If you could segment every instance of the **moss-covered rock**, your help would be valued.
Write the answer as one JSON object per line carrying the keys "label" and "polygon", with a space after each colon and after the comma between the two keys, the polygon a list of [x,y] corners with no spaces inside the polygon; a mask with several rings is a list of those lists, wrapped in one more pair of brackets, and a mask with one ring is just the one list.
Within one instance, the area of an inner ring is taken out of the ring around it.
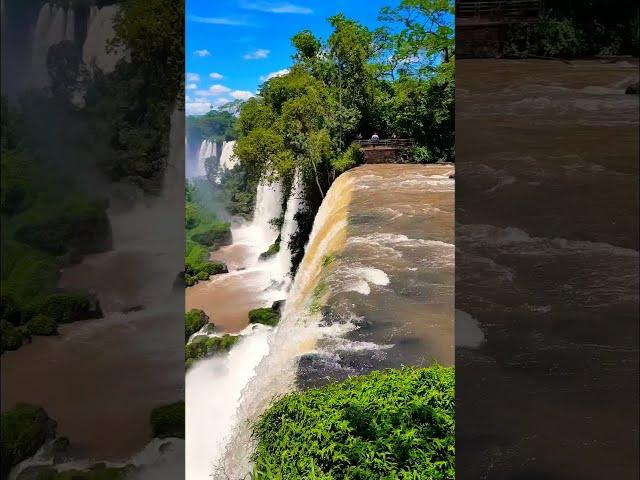
{"label": "moss-covered rock", "polygon": [[185,403],[181,401],[170,404],[157,407],[152,410],[150,420],[154,437],[165,438],[172,437],[185,439]]}
{"label": "moss-covered rock", "polygon": [[137,469],[131,465],[123,467],[108,467],[103,463],[99,463],[85,470],[79,470],[75,469],[58,471],[54,467],[48,466],[35,466],[26,468],[17,478],[17,480],[123,480],[127,478],[131,478],[131,474]]}
{"label": "moss-covered rock", "polygon": [[239,336],[227,334],[220,337],[209,337],[205,335],[197,336],[190,343],[185,346],[185,362],[188,369],[195,361],[218,354],[228,352],[232,347],[239,340]]}
{"label": "moss-covered rock", "polygon": [[279,252],[280,248],[280,243],[281,242],[277,241],[270,246],[268,250],[264,252],[259,255],[259,260],[266,260],[274,256]]}
{"label": "moss-covered rock", "polygon": [[255,324],[257,323],[266,325],[270,326],[274,326],[278,323],[280,319],[280,315],[279,310],[275,310],[272,308],[258,308],[250,311],[248,315],[249,319],[249,323]]}
{"label": "moss-covered rock", "polygon": [[58,323],[67,323],[82,320],[102,317],[102,311],[97,297],[93,294],[81,292],[68,292],[64,293],[55,293],[36,300],[33,304],[31,308],[34,315],[41,314],[49,317]]}
{"label": "moss-covered rock", "polygon": [[189,312],[185,313],[185,342],[195,333],[201,329],[209,322],[209,318],[203,310],[197,309],[191,309]]}
{"label": "moss-covered rock", "polygon": [[4,353],[5,351],[18,349],[28,338],[28,336],[23,328],[14,326],[12,323],[2,320],[0,323],[0,353]]}
{"label": "moss-covered rock", "polygon": [[26,325],[26,331],[31,335],[39,335],[43,336],[56,335],[58,332],[58,326],[56,322],[50,317],[45,315],[39,314],[32,318]]}
{"label": "moss-covered rock", "polygon": [[50,419],[43,408],[27,404],[18,404],[16,407],[1,414],[0,430],[1,472],[3,479],[7,477],[12,467],[35,454],[44,443],[55,435],[56,422]]}

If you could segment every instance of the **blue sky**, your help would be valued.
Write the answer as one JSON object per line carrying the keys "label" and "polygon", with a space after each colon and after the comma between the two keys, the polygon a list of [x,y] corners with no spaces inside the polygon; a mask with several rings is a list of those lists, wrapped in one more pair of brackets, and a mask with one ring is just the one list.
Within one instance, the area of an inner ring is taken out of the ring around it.
{"label": "blue sky", "polygon": [[211,105],[216,106],[236,98],[245,99],[255,94],[259,86],[268,76],[283,72],[291,65],[292,46],[289,39],[296,33],[304,29],[308,29],[325,40],[331,33],[326,18],[341,12],[367,26],[374,28],[378,26],[377,15],[382,6],[395,6],[399,0],[368,0],[364,1],[334,0],[295,0],[289,1],[253,0],[186,0],[186,114],[202,114],[207,112]]}

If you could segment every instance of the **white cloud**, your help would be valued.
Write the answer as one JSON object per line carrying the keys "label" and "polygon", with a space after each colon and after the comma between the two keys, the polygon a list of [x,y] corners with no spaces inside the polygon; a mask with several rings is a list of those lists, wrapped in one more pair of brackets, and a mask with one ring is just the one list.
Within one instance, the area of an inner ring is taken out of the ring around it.
{"label": "white cloud", "polygon": [[229,98],[224,97],[220,97],[214,101],[216,107],[218,107],[228,103],[231,101]]}
{"label": "white cloud", "polygon": [[243,56],[244,59],[248,60],[252,60],[263,59],[267,58],[270,53],[270,51],[265,49],[256,49],[255,51],[248,53]]}
{"label": "white cloud", "polygon": [[250,91],[235,90],[230,93],[230,94],[234,99],[247,100],[255,95]]}
{"label": "white cloud", "polygon": [[197,98],[195,99],[187,99],[185,102],[185,109],[187,115],[202,115],[210,111],[212,108],[211,102],[210,102],[205,99]]}
{"label": "white cloud", "polygon": [[199,74],[195,73],[186,73],[186,81],[189,82],[198,82],[200,81],[200,77]]}
{"label": "white cloud", "polygon": [[211,54],[208,50],[204,49],[200,49],[202,50],[197,50],[193,52],[194,55],[198,57],[206,57],[211,55]]}
{"label": "white cloud", "polygon": [[187,16],[187,20],[195,23],[199,23],[215,25],[240,26],[243,25],[250,25],[245,19],[226,17],[206,17],[189,14]]}
{"label": "white cloud", "polygon": [[219,73],[215,72],[213,72],[209,74],[210,79],[219,80],[224,78],[224,76]]}
{"label": "white cloud", "polygon": [[261,81],[266,81],[270,79],[288,74],[290,70],[285,68],[274,72],[272,72],[266,75],[263,75],[259,77]]}
{"label": "white cloud", "polygon": [[213,95],[219,95],[227,93],[232,89],[220,84],[215,84],[210,87],[209,88],[209,92]]}
{"label": "white cloud", "polygon": [[313,10],[307,7],[297,5],[285,2],[253,1],[255,2],[244,2],[241,4],[242,8],[246,9],[278,14],[309,14],[313,13]]}
{"label": "white cloud", "polygon": [[188,84],[186,88],[188,90],[197,90],[198,87],[196,83],[190,83],[192,84]]}

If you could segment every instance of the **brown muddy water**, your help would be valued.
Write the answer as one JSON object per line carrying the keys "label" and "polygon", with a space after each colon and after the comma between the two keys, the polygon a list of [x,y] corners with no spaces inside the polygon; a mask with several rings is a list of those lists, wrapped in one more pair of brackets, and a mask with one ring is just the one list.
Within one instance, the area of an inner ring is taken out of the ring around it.
{"label": "brown muddy water", "polygon": [[638,58],[618,61],[464,60],[457,61],[456,120],[456,150],[457,154],[456,241],[456,324],[475,323],[481,334],[472,344],[458,343],[456,351],[457,477],[463,479],[637,478],[638,373],[638,95],[624,95],[626,86],[638,81]]}
{"label": "brown muddy water", "polygon": [[314,352],[302,358],[299,365],[298,383],[302,386],[315,385],[376,369],[397,368],[403,365],[428,365],[435,361],[444,365],[453,365],[454,338],[453,333],[454,301],[454,194],[453,165],[366,165],[346,173],[350,187],[349,201],[346,206],[342,245],[324,251],[323,266],[312,295],[322,310],[322,324],[345,327],[344,335],[321,340]]}

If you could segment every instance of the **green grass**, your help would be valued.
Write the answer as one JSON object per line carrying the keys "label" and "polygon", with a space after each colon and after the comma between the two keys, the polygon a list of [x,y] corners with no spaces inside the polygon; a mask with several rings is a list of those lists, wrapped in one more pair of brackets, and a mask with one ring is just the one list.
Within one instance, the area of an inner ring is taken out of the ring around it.
{"label": "green grass", "polygon": [[275,402],[255,423],[253,432],[258,444],[253,457],[254,465],[253,480],[272,480],[279,479],[296,480],[311,479],[334,480],[434,480],[454,478],[455,441],[454,370],[435,365],[429,368],[406,368],[373,373],[322,387],[288,395]]}

